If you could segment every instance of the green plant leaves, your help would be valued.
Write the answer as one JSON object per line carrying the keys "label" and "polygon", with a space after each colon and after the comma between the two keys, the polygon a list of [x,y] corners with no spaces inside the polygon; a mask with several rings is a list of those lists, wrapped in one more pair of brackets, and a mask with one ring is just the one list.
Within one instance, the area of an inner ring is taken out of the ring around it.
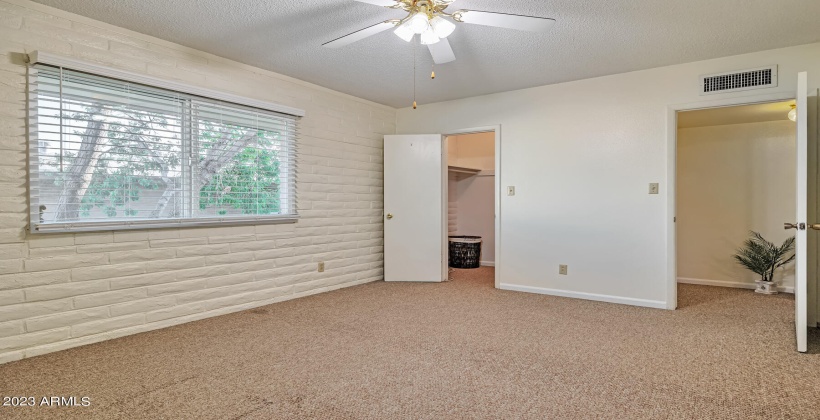
{"label": "green plant leaves", "polygon": [[743,247],[737,250],[737,253],[733,257],[742,266],[755,273],[760,275],[762,281],[773,281],[775,270],[793,261],[796,255],[793,254],[795,238],[791,237],[785,240],[780,246],[768,241],[758,232],[750,231],[750,237],[744,243]]}

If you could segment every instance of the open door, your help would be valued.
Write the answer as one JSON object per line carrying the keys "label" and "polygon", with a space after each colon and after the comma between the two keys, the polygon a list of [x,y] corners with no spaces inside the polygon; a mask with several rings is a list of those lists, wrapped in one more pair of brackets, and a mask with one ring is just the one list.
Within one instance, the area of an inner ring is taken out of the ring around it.
{"label": "open door", "polygon": [[384,142],[384,267],[385,281],[427,282],[441,282],[447,278],[446,239],[447,224],[446,207],[447,167],[445,154],[446,148],[445,139],[441,134],[429,135],[386,135]]}
{"label": "open door", "polygon": [[807,228],[820,229],[820,225],[808,224],[808,99],[808,84],[806,72],[800,72],[798,78],[796,100],[797,117],[796,122],[796,154],[797,158],[796,171],[796,224],[786,223],[786,229],[796,229],[795,252],[795,319],[797,351],[802,352],[807,352],[808,308],[808,281],[807,264],[808,256],[807,247],[808,243]]}

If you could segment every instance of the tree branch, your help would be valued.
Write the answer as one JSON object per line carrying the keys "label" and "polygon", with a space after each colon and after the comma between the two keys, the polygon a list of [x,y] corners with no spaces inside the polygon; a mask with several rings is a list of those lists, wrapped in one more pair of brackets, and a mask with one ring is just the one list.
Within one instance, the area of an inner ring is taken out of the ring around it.
{"label": "tree branch", "polygon": [[102,106],[96,104],[88,108],[91,115],[84,133],[81,136],[81,144],[71,165],[65,173],[65,193],[61,195],[58,204],[56,220],[61,221],[79,220],[81,203],[93,174],[89,172],[89,168],[93,169],[100,154],[98,147],[105,121],[93,119],[93,115],[97,115],[103,113]]}
{"label": "tree branch", "polygon": [[257,135],[256,131],[247,132],[237,139],[230,139],[230,131],[226,132],[220,131],[222,135],[218,141],[214,142],[214,146],[206,153],[205,159],[201,162],[200,167],[199,177],[197,181],[197,187],[195,191],[199,191],[203,186],[207,185],[210,181],[221,169],[235,158],[240,153],[246,148],[256,141]]}

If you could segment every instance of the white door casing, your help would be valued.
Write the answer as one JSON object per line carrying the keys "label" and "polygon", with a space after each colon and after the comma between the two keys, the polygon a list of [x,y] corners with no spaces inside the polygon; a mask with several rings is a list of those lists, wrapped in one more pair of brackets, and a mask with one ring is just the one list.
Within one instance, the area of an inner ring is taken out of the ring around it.
{"label": "white door casing", "polygon": [[796,100],[797,113],[796,130],[796,224],[797,224],[795,246],[795,320],[797,351],[802,352],[807,352],[808,304],[807,296],[808,292],[807,254],[808,216],[808,80],[806,72],[800,72],[798,76]]}
{"label": "white door casing", "polygon": [[446,142],[441,134],[427,135],[386,135],[384,141],[384,263],[385,281],[424,282],[441,282],[447,279],[446,255],[447,209],[446,203],[447,185]]}

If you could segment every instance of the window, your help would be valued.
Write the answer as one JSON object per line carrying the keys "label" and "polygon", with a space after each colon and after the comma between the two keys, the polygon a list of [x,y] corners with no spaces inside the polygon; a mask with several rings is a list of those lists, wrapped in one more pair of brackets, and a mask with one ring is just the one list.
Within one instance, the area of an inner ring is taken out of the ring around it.
{"label": "window", "polygon": [[37,63],[31,68],[30,97],[30,182],[31,230],[35,232],[125,229],[230,223],[249,223],[292,221],[296,218],[295,181],[296,117],[213,99]]}

